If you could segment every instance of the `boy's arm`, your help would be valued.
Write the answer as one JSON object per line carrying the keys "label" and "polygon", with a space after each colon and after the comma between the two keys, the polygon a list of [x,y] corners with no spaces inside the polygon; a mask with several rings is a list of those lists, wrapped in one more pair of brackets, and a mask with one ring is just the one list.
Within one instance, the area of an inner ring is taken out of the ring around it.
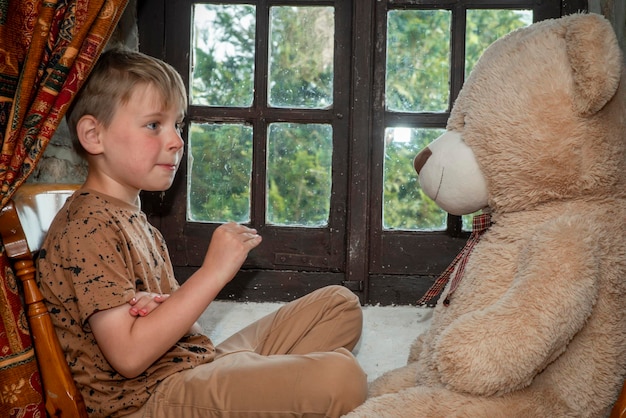
{"label": "boy's arm", "polygon": [[219,226],[214,233],[202,266],[175,292],[160,304],[159,308],[144,317],[131,315],[130,311],[131,305],[127,304],[95,313],[88,320],[95,338],[101,350],[111,365],[122,375],[128,378],[136,377],[147,369],[150,365],[164,354],[182,337],[190,330],[196,321],[221,290],[235,275],[245,260],[249,251],[261,243],[261,237],[252,229],[233,223],[229,223]]}
{"label": "boy's arm", "polygon": [[[171,295],[167,294],[156,294],[142,291],[136,293],[135,297],[128,303],[132,306],[129,311],[132,316],[146,316],[160,305],[165,300]],[[186,334],[197,334],[202,333],[202,329],[198,322],[195,322]]]}

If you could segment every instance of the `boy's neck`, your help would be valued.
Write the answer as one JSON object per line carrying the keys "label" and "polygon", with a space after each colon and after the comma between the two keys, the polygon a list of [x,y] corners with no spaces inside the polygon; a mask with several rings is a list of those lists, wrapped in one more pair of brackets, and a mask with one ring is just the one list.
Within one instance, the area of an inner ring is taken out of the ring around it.
{"label": "boy's neck", "polygon": [[140,198],[139,194],[140,190],[125,188],[114,182],[109,179],[108,180],[95,176],[90,173],[84,183],[83,187],[114,198],[134,206],[140,209],[141,207]]}

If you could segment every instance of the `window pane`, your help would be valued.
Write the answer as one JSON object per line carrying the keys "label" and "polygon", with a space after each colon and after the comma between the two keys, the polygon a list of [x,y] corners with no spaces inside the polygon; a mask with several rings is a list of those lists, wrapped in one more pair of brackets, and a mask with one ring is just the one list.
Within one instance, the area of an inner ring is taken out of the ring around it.
{"label": "window pane", "polygon": [[448,110],[449,94],[450,52],[450,12],[443,10],[393,10],[388,13],[387,36],[386,89],[385,97],[387,109],[394,111],[411,112],[436,111],[444,111]]}
{"label": "window pane", "polygon": [[446,226],[447,215],[434,201],[424,194],[417,181],[417,175],[413,167],[413,160],[417,153],[443,133],[444,129],[433,129],[397,128],[387,128],[385,132],[385,141],[383,207],[383,225],[385,229],[422,230],[443,230]]}
{"label": "window pane", "polygon": [[319,227],[328,225],[330,205],[332,161],[332,126],[324,124],[273,123],[269,127],[267,152],[267,212],[266,219],[268,223],[278,225],[295,225],[311,227]]}
{"label": "window pane", "polygon": [[473,228],[473,219],[474,217],[483,213],[482,209],[471,214],[465,215],[462,216],[462,227],[464,231],[468,231],[471,232]]}
{"label": "window pane", "polygon": [[192,56],[191,75],[191,103],[199,105],[241,107],[250,107],[253,101],[255,34],[255,7],[250,5],[196,4],[193,10]]}
{"label": "window pane", "polygon": [[248,222],[250,218],[250,191],[252,164],[252,127],[238,124],[192,124],[190,128],[188,162],[188,202],[187,217],[189,221],[204,222]]}
{"label": "window pane", "polygon": [[270,106],[277,107],[312,108],[325,108],[332,105],[333,95],[334,29],[334,9],[330,7],[300,7],[283,6],[270,8],[269,72],[268,101]]}
{"label": "window pane", "polygon": [[[467,10],[466,49],[465,76],[468,76],[478,59],[489,45],[500,37],[516,29],[530,25],[533,19],[533,14],[532,10],[517,10],[471,9]],[[469,223],[471,229],[471,220]]]}

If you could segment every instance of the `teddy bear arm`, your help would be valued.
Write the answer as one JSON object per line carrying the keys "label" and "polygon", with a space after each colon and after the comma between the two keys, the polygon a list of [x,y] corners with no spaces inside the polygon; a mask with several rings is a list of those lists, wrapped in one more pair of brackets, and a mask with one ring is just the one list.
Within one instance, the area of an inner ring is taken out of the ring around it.
{"label": "teddy bear arm", "polygon": [[417,361],[419,357],[423,347],[424,341],[424,334],[422,333],[417,337],[411,345],[407,361],[407,363],[411,363]]}
{"label": "teddy bear arm", "polygon": [[370,383],[368,389],[368,397],[373,397],[382,395],[388,393],[394,393],[407,388],[415,386],[416,384],[418,365],[417,363],[409,363],[408,365],[389,371],[380,376]]}
{"label": "teddy bear arm", "polygon": [[[454,389],[480,395],[491,395],[525,387],[532,381],[533,377],[564,351],[571,338],[580,330],[591,313],[597,294],[596,278],[598,273],[594,252],[580,237],[585,237],[569,225],[570,231],[553,230],[545,232],[540,239],[534,241],[524,250],[512,285],[504,295],[485,309],[470,312],[456,319],[442,333],[436,344],[435,350],[436,362],[442,381]],[[562,248],[567,248],[568,256],[563,258]]]}

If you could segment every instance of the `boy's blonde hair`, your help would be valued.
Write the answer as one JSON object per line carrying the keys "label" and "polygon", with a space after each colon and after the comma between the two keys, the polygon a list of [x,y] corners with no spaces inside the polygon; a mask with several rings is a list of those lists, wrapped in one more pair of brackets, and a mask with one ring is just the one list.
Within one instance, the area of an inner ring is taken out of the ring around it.
{"label": "boy's blonde hair", "polygon": [[136,87],[150,85],[156,88],[161,94],[164,107],[179,106],[185,112],[187,104],[185,87],[180,74],[170,65],[160,60],[142,53],[125,49],[116,48],[107,51],[102,54],[84,85],[69,108],[66,117],[74,148],[83,157],[87,155],[78,138],[76,127],[79,120],[86,115],[91,115],[106,127],[108,127],[118,106],[127,103]]}

